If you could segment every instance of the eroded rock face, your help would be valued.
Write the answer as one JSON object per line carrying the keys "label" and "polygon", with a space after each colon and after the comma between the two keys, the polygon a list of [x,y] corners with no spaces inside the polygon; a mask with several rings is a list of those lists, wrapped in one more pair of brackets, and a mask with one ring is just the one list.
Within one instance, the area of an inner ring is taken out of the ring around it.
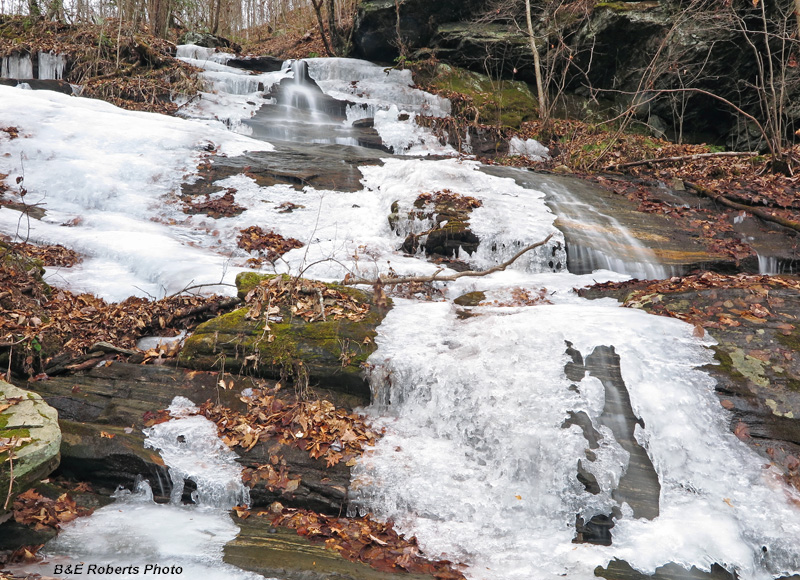
{"label": "eroded rock face", "polygon": [[[760,131],[736,118],[734,109],[713,96],[696,92],[658,93],[663,90],[701,89],[734,103],[760,118],[762,114],[753,81],[758,77],[756,50],[764,51],[763,41],[750,46],[746,38],[758,37],[763,27],[755,11],[688,11],[687,5],[648,1],[599,2],[587,13],[544,13],[535,8],[534,23],[538,37],[551,39],[540,44],[539,51],[548,73],[565,81],[564,92],[575,95],[612,98],[620,111],[632,106],[640,122],[658,135],[681,132],[706,141],[718,140],[740,151],[765,147]],[[399,32],[409,55],[419,59],[433,53],[439,61],[491,75],[495,79],[513,79],[535,84],[533,58],[525,31],[525,18],[522,11],[494,11],[489,2],[464,3],[459,9],[446,2],[428,3],[409,0],[401,4]],[[356,53],[365,58],[387,62],[398,56],[397,14],[392,0],[364,1],[355,26]],[[800,115],[797,105],[800,82],[789,77],[778,82],[785,95],[786,115],[796,120]],[[786,70],[793,69],[790,59],[780,65]],[[777,20],[777,15],[767,13],[769,19]],[[776,55],[778,38],[771,51]]]}
{"label": "eroded rock face", "polygon": [[[60,460],[61,432],[58,423],[58,413],[37,394],[17,387],[0,380],[0,409],[9,405],[0,412],[0,473],[0,488],[5,496],[9,489],[9,482],[13,472],[12,498],[52,472],[58,465]],[[14,454],[9,462],[9,453]],[[0,509],[0,517],[5,513]]]}
{"label": "eroded rock face", "polygon": [[398,29],[403,44],[412,51],[425,47],[431,40],[439,23],[456,21],[469,15],[474,9],[486,3],[480,0],[445,0],[434,2],[427,0],[405,0],[397,5],[394,0],[366,0],[360,4],[356,20],[353,39],[356,54],[361,58],[381,62],[392,62],[399,54]]}
{"label": "eroded rock face", "polygon": [[[370,399],[370,390],[362,371],[362,365],[376,348],[373,341],[377,329],[387,310],[376,304],[372,295],[356,289],[329,284],[312,288],[310,281],[245,273],[236,278],[240,296],[245,298],[264,282],[266,291],[271,292],[276,288],[267,286],[272,281],[281,287],[278,291],[281,297],[292,297],[286,301],[276,303],[265,300],[258,308],[252,303],[245,307],[200,325],[186,342],[179,356],[180,363],[190,368],[219,370],[223,365],[226,371],[242,372],[275,379],[290,379],[297,383],[306,381],[355,395],[366,401]],[[337,313],[342,295],[351,300],[355,309]],[[325,316],[318,310],[320,302],[325,304]]]}
{"label": "eroded rock face", "polygon": [[[44,398],[60,411],[62,430],[60,473],[75,480],[90,482],[101,494],[110,494],[120,485],[130,488],[138,476],[146,477],[157,497],[164,502],[169,498],[171,487],[170,477],[158,452],[144,446],[144,428],[158,411],[169,406],[175,396],[186,397],[198,405],[210,400],[238,413],[247,410],[240,397],[243,390],[256,384],[250,377],[225,374],[226,389],[219,387],[220,373],[207,373],[160,366],[113,363],[78,375],[54,377],[36,384]],[[311,459],[306,451],[267,438],[246,451],[236,446],[242,466],[257,469],[277,454],[283,457],[292,476],[300,476],[300,484],[291,493],[278,489],[272,491],[262,483],[251,488],[252,506],[266,506],[277,500],[286,505],[336,514],[346,509],[346,499],[351,469],[342,462],[328,468],[324,459]],[[318,390],[314,395],[331,401],[337,406],[349,409],[360,403],[361,399]],[[193,486],[188,481],[187,494]]]}

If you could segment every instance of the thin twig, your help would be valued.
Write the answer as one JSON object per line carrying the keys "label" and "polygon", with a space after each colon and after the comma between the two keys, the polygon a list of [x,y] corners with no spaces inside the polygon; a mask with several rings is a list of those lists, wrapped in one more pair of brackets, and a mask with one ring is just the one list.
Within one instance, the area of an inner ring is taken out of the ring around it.
{"label": "thin twig", "polygon": [[236,287],[236,285],[234,284],[220,282],[218,283],[212,283],[198,284],[184,287],[184,288],[166,297],[167,298],[171,298],[176,297],[182,294],[191,290],[207,287],[216,286],[221,286]]}

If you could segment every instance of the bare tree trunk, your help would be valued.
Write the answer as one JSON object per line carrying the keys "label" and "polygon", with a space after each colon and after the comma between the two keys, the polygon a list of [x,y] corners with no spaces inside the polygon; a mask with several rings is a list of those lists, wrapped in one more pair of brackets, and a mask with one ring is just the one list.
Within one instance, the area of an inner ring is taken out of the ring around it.
{"label": "bare tree trunk", "polygon": [[798,30],[798,38],[800,41],[800,0],[794,0],[794,12],[797,20]]}
{"label": "bare tree trunk", "polygon": [[[324,24],[322,14],[322,6],[323,0],[311,0],[317,18],[319,30],[321,35],[326,52],[328,56],[334,56],[324,30]],[[333,34],[332,30],[330,34]]]}
{"label": "bare tree trunk", "polygon": [[547,116],[548,105],[542,79],[541,61],[536,44],[532,23],[531,8],[530,0],[525,0],[526,4],[526,14],[528,33],[530,46],[534,60],[534,69],[537,86],[539,105],[539,115],[540,119],[545,120]]}
{"label": "bare tree trunk", "polygon": [[154,35],[164,39],[167,35],[167,32],[170,14],[170,0],[150,0],[149,11],[150,24]]}
{"label": "bare tree trunk", "polygon": [[336,23],[336,17],[335,4],[334,0],[326,0],[328,16],[328,24],[331,47],[335,56],[342,56],[342,41]]}
{"label": "bare tree trunk", "polygon": [[216,0],[216,5],[211,32],[214,36],[218,33],[219,25],[220,15],[222,4],[222,0]]}

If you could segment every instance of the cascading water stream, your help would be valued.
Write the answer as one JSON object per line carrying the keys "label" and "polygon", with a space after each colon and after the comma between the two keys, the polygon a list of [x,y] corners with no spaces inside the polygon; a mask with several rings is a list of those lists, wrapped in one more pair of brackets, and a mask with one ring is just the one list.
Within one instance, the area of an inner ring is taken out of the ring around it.
{"label": "cascading water stream", "polygon": [[550,186],[548,190],[550,203],[560,222],[570,228],[580,232],[579,239],[572,243],[567,243],[568,265],[570,271],[577,274],[589,273],[598,269],[605,269],[629,275],[634,278],[645,279],[663,279],[675,274],[670,269],[660,264],[653,251],[645,246],[636,238],[618,220],[595,205],[591,205],[579,199],[566,188]]}

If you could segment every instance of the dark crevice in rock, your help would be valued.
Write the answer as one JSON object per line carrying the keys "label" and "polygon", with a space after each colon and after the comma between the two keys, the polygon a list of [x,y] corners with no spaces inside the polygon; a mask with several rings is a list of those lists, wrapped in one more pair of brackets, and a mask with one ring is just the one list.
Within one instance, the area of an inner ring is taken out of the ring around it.
{"label": "dark crevice in rock", "polygon": [[[637,425],[644,427],[643,423],[634,413],[630,402],[630,398],[620,373],[619,358],[613,347],[599,346],[584,360],[582,354],[567,340],[566,352],[571,360],[565,364],[565,374],[570,380],[579,381],[588,373],[602,382],[605,392],[605,403],[603,411],[596,420],[597,424],[608,427],[621,447],[630,454],[628,467],[611,495],[618,504],[627,503],[633,511],[633,517],[652,519],[658,516],[659,510],[660,483],[649,456],[635,439],[634,434]],[[599,514],[586,521],[580,515],[576,515],[576,536],[573,542],[612,545],[611,529],[614,525],[614,518],[621,517],[621,509],[615,508],[611,514]],[[586,461],[593,462],[596,458],[593,449],[597,449],[603,438],[590,417],[584,411],[570,412],[562,427],[578,426],[587,440]],[[577,465],[577,478],[589,493],[598,494],[602,489],[582,458]],[[570,390],[579,390],[579,386],[572,384]]]}
{"label": "dark crevice in rock", "polygon": [[586,368],[590,375],[600,379],[605,389],[605,407],[597,421],[611,430],[616,440],[630,455],[629,464],[617,487],[612,493],[612,497],[620,503],[627,502],[632,509],[634,518],[654,519],[659,513],[660,485],[657,474],[647,453],[636,440],[634,433],[637,425],[644,428],[644,423],[635,414],[632,408],[629,395],[620,372],[620,359],[613,347],[599,346],[586,359]]}

